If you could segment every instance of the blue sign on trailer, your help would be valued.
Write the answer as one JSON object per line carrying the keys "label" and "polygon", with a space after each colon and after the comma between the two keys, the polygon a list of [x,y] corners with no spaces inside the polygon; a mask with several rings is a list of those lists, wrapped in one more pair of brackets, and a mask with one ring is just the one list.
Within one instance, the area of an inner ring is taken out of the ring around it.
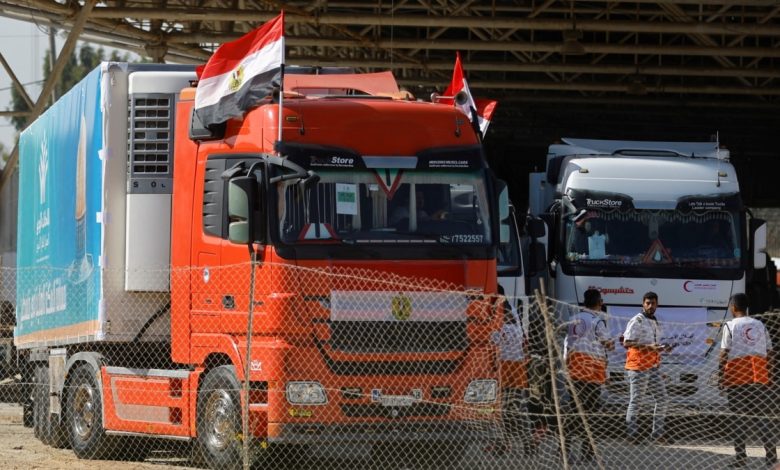
{"label": "blue sign on trailer", "polygon": [[46,344],[56,337],[62,342],[73,342],[99,333],[102,296],[100,265],[102,244],[103,164],[99,154],[103,146],[103,111],[101,107],[101,68],[98,67],[60,99],[21,134],[19,146],[19,192],[17,266],[17,324],[15,334],[17,344]]}

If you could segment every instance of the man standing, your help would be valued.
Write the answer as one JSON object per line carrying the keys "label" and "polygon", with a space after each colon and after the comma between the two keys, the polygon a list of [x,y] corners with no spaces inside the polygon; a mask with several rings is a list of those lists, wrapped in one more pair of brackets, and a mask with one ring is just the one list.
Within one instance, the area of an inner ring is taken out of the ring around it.
{"label": "man standing", "polygon": [[658,344],[661,333],[655,314],[658,304],[658,295],[651,291],[644,294],[642,302],[642,311],[636,315],[628,322],[624,335],[623,345],[628,349],[625,366],[629,383],[629,401],[626,414],[627,432],[629,439],[632,443],[639,443],[641,439],[638,433],[638,418],[641,404],[649,391],[654,397],[655,405],[651,438],[658,444],[663,444],[667,442],[664,436],[664,421],[666,410],[667,397],[665,384],[659,370],[661,352],[671,350],[671,346]]}
{"label": "man standing", "polygon": [[748,317],[748,297],[742,293],[732,295],[729,305],[733,318],[724,325],[719,365],[720,385],[727,390],[729,410],[734,419],[731,428],[736,454],[733,467],[745,467],[747,462],[746,449],[746,435],[753,430],[758,432],[765,449],[766,466],[773,466],[777,461],[776,439],[765,417],[770,406],[768,353],[771,349],[771,343],[763,323],[756,319]]}
{"label": "man standing", "polygon": [[[510,452],[512,442],[520,442],[524,455],[530,455],[535,451],[530,434],[530,426],[527,407],[528,397],[527,356],[527,343],[521,320],[517,311],[507,299],[504,303],[504,324],[501,330],[494,333],[493,340],[498,346],[500,354],[500,373],[503,402],[501,419],[502,429],[499,441],[487,447],[486,451],[499,455]],[[498,286],[498,293],[504,295],[503,287]]]}
{"label": "man standing", "polygon": [[594,459],[595,451],[584,430],[589,415],[597,413],[600,409],[600,400],[601,388],[606,380],[607,352],[614,349],[614,341],[609,339],[606,321],[600,314],[603,304],[600,292],[596,289],[587,289],[584,294],[585,308],[575,315],[568,324],[567,334],[564,343],[564,355],[573,390],[570,392],[579,399],[584,415],[578,416],[576,403],[572,403],[568,429],[570,433],[581,436],[581,459],[586,462]]}

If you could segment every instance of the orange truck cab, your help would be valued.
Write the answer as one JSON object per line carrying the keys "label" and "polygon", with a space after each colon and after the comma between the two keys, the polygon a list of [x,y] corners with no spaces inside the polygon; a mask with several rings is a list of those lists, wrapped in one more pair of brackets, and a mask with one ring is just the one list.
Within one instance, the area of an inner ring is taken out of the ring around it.
{"label": "orange truck cab", "polygon": [[[104,301],[102,316],[112,321],[101,337],[112,339],[110,348],[97,335],[69,347],[62,340],[56,350],[19,333],[17,345],[28,346],[33,373],[62,400],[32,406],[48,429],[63,428],[77,454],[84,457],[104,455],[107,439],[128,435],[149,435],[196,441],[207,464],[215,468],[241,464],[241,407],[248,404],[252,447],[256,450],[277,444],[361,443],[449,443],[448,454],[460,455],[471,441],[494,438],[500,398],[497,354],[490,335],[501,328],[504,313],[496,295],[496,250],[509,215],[505,186],[489,170],[479,138],[466,116],[451,106],[414,100],[400,91],[391,74],[326,74],[313,69],[294,69],[285,75],[285,91],[221,126],[204,129],[193,112],[195,89],[186,87],[166,101],[170,126],[168,224],[170,276],[163,287],[146,286],[151,275],[143,271],[126,272],[123,296],[156,300],[145,307],[134,301],[139,320],[131,333],[118,337],[121,314]],[[130,251],[136,230],[152,244],[161,242],[148,234],[165,199],[150,200],[126,209],[140,219],[126,218],[125,247]],[[161,179],[144,178],[143,171],[160,165],[139,151],[128,162],[127,196],[140,186],[159,193]],[[161,105],[153,93],[132,108],[146,116],[143,104]],[[107,273],[100,287],[103,298],[111,299]],[[79,432],[90,419],[98,420],[87,435]],[[167,70],[158,64],[145,83]],[[139,260],[127,255],[126,270]],[[102,416],[84,411],[101,406]],[[248,395],[242,392],[248,370]],[[99,371],[99,384],[88,376]]]}

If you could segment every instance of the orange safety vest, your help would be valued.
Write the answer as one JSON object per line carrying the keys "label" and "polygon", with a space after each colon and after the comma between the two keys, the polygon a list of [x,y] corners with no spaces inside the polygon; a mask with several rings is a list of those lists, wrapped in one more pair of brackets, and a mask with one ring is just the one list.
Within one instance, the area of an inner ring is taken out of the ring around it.
{"label": "orange safety vest", "polygon": [[769,376],[766,352],[771,346],[771,342],[767,336],[764,325],[760,321],[747,317],[738,317],[726,323],[723,335],[722,348],[729,351],[723,378],[724,386],[729,387],[750,384],[769,384]]}
{"label": "orange safety vest", "polygon": [[567,358],[567,367],[569,375],[572,380],[593,383],[603,384],[606,380],[606,362],[600,359],[588,354],[580,352],[571,352]]}
{"label": "orange safety vest", "polygon": [[760,384],[769,384],[769,378],[767,362],[766,357],[753,355],[739,357],[729,360],[726,364],[724,372],[724,385],[728,387],[755,383]]}
{"label": "orange safety vest", "polygon": [[[641,344],[657,343],[659,334],[657,321],[646,317],[643,313],[639,313],[630,320],[625,335],[627,340],[629,327],[634,328],[634,339],[639,340]],[[654,368],[659,366],[661,357],[659,352],[653,351],[641,350],[635,347],[628,347],[625,366],[625,370],[642,371]]]}
{"label": "orange safety vest", "polygon": [[660,365],[660,355],[658,352],[641,350],[635,347],[628,347],[627,356],[625,367],[626,370],[641,371],[647,370],[656,367]]}

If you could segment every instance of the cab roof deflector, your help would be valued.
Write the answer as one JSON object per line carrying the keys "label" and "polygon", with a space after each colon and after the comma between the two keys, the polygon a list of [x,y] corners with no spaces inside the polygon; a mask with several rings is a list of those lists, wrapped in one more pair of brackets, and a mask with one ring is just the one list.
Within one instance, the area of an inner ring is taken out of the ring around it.
{"label": "cab roof deflector", "polygon": [[718,142],[672,142],[604,140],[588,139],[562,138],[563,142],[573,147],[567,154],[572,155],[595,155],[656,156],[669,156],[711,158],[723,160],[729,160],[729,154],[727,150],[719,149]]}

